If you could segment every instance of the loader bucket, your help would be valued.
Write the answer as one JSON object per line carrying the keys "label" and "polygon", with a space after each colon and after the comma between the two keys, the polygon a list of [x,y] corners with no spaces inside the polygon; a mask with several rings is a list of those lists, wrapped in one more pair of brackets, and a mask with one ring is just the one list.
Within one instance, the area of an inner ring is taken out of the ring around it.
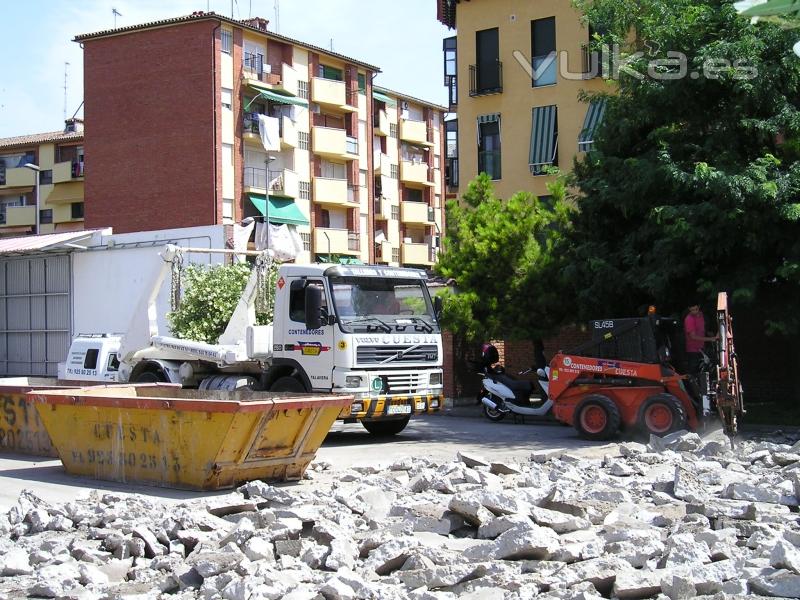
{"label": "loader bucket", "polygon": [[153,385],[101,386],[64,390],[35,390],[29,394],[67,472],[71,474],[118,482],[141,483],[174,488],[213,490],[232,487],[249,480],[258,479],[279,482],[300,479],[342,408],[352,403],[352,396],[326,395],[275,394],[246,391],[229,392],[188,390],[175,386]]}
{"label": "loader bucket", "polygon": [[81,385],[58,380],[54,378],[18,377],[0,379],[0,451],[47,457],[57,457],[57,454],[44,427],[27,395],[31,390],[74,388]]}

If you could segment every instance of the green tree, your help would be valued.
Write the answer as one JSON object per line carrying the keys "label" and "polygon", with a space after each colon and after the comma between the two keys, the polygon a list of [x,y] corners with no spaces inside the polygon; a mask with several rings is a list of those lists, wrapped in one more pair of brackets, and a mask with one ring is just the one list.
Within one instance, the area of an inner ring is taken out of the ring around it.
{"label": "green tree", "polygon": [[[235,263],[228,265],[216,265],[209,268],[201,265],[191,265],[183,271],[182,278],[183,295],[179,307],[167,315],[173,335],[180,338],[215,343],[224,331],[245,287],[251,272],[251,264]],[[257,313],[257,324],[266,324],[272,321],[272,307],[265,311]],[[267,284],[270,294],[274,294],[275,268],[269,271]]]}
{"label": "green tree", "polygon": [[[768,330],[795,333],[800,326],[800,316],[790,298],[800,298],[800,164],[797,160],[800,135],[800,63],[792,53],[794,33],[772,22],[754,25],[739,16],[728,0],[581,0],[577,3],[598,31],[608,32],[599,42],[622,42],[629,67],[644,77],[621,74],[617,94],[609,95],[604,119],[591,153],[575,165],[573,181],[578,209],[569,233],[571,249],[566,275],[572,285],[581,317],[626,315],[653,301],[669,310],[678,310],[698,295],[710,299],[717,290],[728,290],[738,308],[759,302]],[[666,62],[676,50],[687,56],[685,72],[678,61]]]}
{"label": "green tree", "polygon": [[505,337],[512,339],[537,339],[552,331],[560,324],[566,305],[551,286],[551,278],[557,277],[560,269],[558,247],[568,226],[570,209],[564,198],[564,185],[560,182],[551,187],[552,208],[527,193],[519,192],[506,200],[495,198],[490,177],[481,173],[470,185],[460,201],[450,200],[447,205],[447,224],[442,253],[436,268],[440,274],[456,281],[458,292],[447,297],[444,302],[443,319],[445,326],[471,340]]}

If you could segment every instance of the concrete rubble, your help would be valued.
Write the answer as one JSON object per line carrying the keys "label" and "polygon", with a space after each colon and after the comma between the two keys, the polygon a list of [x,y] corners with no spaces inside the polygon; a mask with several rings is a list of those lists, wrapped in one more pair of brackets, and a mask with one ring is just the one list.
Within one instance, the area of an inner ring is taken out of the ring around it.
{"label": "concrete rubble", "polygon": [[0,521],[0,598],[233,600],[472,599],[722,598],[800,597],[800,445],[782,435],[740,442],[735,450],[716,439],[704,440],[694,433],[681,432],[643,444],[628,443],[605,447],[603,459],[555,452],[533,453],[527,462],[503,463],[464,453],[445,463],[423,458],[406,458],[389,465],[336,471],[326,464],[313,465],[303,484],[276,487],[253,481],[231,493],[183,502],[152,499],[146,496],[94,492],[79,501],[52,505],[25,491]]}

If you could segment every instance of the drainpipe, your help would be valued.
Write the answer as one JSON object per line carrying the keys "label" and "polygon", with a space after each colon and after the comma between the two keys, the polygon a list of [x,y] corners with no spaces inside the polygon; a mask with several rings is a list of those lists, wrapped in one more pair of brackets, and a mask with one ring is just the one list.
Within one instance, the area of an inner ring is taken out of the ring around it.
{"label": "drainpipe", "polygon": [[217,159],[218,152],[217,143],[217,126],[218,116],[217,112],[216,63],[216,46],[215,44],[217,31],[221,28],[221,21],[218,21],[218,25],[212,30],[212,79],[213,101],[213,111],[212,130],[213,140],[214,190],[213,213],[213,224],[216,225],[219,219],[218,206],[219,202],[218,193],[218,169],[219,167]]}

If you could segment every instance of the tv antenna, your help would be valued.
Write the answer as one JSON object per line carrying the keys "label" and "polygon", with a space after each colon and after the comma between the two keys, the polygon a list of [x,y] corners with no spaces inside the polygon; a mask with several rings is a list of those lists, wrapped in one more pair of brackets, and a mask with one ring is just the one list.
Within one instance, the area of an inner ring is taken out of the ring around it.
{"label": "tv antenna", "polygon": [[275,25],[275,32],[280,34],[280,0],[274,0]]}
{"label": "tv antenna", "polygon": [[66,121],[67,109],[67,98],[68,84],[67,86],[68,80],[68,68],[71,63],[64,61],[64,87],[63,85],[64,92],[64,108],[63,110],[64,114],[64,118]]}
{"label": "tv antenna", "polygon": [[116,20],[117,16],[123,16],[117,9],[112,7],[112,13],[114,17],[114,28],[116,28]]}

